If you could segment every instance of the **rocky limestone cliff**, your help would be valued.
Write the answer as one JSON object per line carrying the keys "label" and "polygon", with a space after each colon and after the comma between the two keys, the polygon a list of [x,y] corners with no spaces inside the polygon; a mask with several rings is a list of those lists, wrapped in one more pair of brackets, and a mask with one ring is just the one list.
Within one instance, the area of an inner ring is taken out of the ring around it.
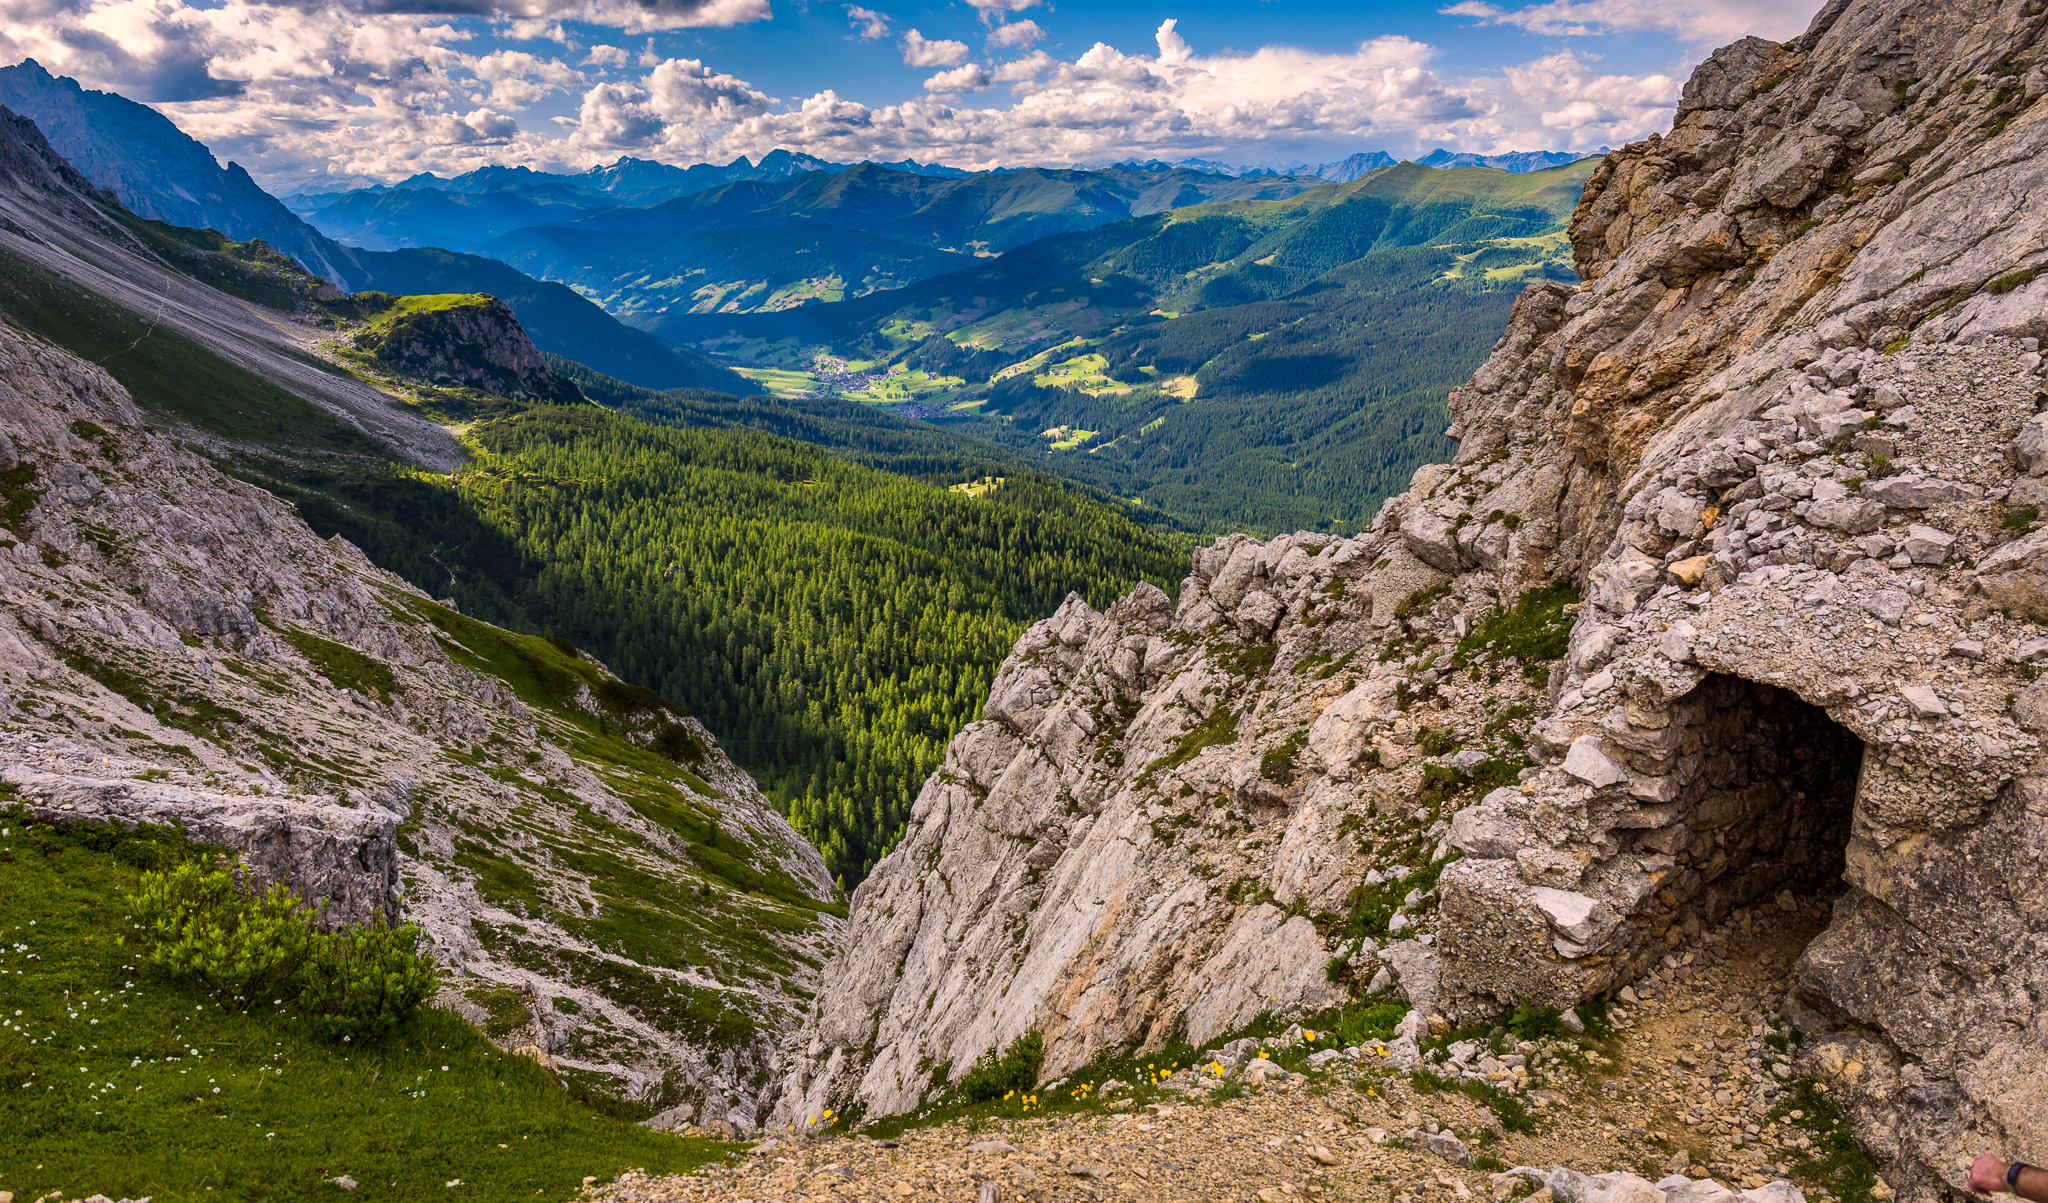
{"label": "rocky limestone cliff", "polygon": [[1473,1020],[1524,999],[1561,1007],[1660,975],[1704,928],[1784,896],[1832,899],[1833,920],[1801,958],[1789,1010],[1808,1031],[1804,1067],[1830,1084],[1902,1195],[1930,1199],[1960,1190],[1971,1153],[2045,1143],[2041,945],[2048,929],[2035,872],[2048,832],[2040,745],[2048,688],[2034,683],[2048,616],[2048,430],[2038,340],[2048,334],[2048,11],[2026,3],[1835,0],[1794,43],[1746,40],[1715,53],[1689,81],[1671,133],[1611,154],[1589,182],[1570,231],[1585,284],[1531,287],[1488,363],[1452,399],[1458,459],[1426,470],[1358,537],[1231,538],[1197,553],[1177,605],[1143,589],[1099,615],[1075,599],[1026,635],[920,798],[904,841],[856,893],[846,944],[778,1108],[792,1120],[834,1104],[900,1111],[1031,1028],[1046,1036],[1045,1077],[1178,1030],[1200,1044],[1263,1010],[1309,1011],[1357,991],[1398,990],[1422,1012]]}
{"label": "rocky limestone cliff", "polygon": [[480,294],[398,298],[383,293],[358,293],[348,299],[346,309],[371,316],[370,324],[348,336],[347,344],[390,371],[443,387],[467,388],[502,397],[574,403],[584,399],[574,383],[556,373],[547,363],[509,307],[496,297]]}
{"label": "rocky limestone cliff", "polygon": [[230,478],[142,423],[128,395],[99,368],[0,325],[0,802],[67,819],[178,824],[354,921],[392,911],[420,925],[452,977],[444,999],[506,1045],[547,1061],[558,1072],[694,1119],[751,1128],[780,1052],[840,927],[833,888],[821,860],[694,721],[570,648],[496,629],[433,602],[338,539],[320,541],[281,500]]}

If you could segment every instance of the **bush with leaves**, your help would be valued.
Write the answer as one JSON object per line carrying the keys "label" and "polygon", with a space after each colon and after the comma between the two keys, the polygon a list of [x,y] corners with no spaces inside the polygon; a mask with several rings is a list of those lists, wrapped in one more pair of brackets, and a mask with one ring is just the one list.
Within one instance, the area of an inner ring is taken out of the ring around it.
{"label": "bush with leaves", "polygon": [[300,975],[299,1005],[318,1031],[331,1039],[361,1042],[378,1039],[399,1025],[436,990],[438,983],[430,958],[418,950],[417,929],[408,924],[395,928],[379,922],[328,933],[316,941]]}
{"label": "bush with leaves", "polygon": [[960,1081],[958,1090],[970,1100],[985,1101],[1001,1097],[1010,1091],[1028,1091],[1036,1085],[1044,1054],[1043,1036],[1034,1028],[1020,1036],[998,1057],[993,1049],[986,1052]]}
{"label": "bush with leaves", "polygon": [[214,858],[144,873],[133,903],[144,963],[171,976],[195,981],[243,1003],[289,993],[323,1036],[356,1042],[375,1040],[397,1027],[434,993],[438,983],[431,958],[418,948],[418,931],[409,924],[394,928],[382,922],[330,931],[318,929],[319,908],[308,906],[282,884],[260,889],[237,869]]}
{"label": "bush with leaves", "polygon": [[282,884],[260,892],[225,865],[194,860],[165,871],[146,873],[136,896],[134,916],[144,938],[144,962],[173,976],[197,980],[230,997],[247,1000],[273,992],[296,976],[315,938],[314,915]]}

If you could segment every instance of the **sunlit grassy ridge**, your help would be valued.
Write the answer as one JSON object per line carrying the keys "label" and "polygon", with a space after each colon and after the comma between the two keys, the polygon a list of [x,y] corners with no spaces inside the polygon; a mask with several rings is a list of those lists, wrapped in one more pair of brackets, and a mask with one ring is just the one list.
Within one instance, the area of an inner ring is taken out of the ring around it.
{"label": "sunlit grassy ridge", "polygon": [[145,829],[132,834],[96,825],[25,825],[18,810],[0,822],[0,1081],[0,1188],[28,1200],[55,1189],[74,1199],[94,1192],[161,1201],[333,1199],[332,1178],[345,1175],[359,1183],[355,1198],[410,1199],[446,1194],[458,1178],[464,1199],[570,1199],[586,1174],[609,1176],[631,1167],[679,1171],[724,1156],[724,1146],[637,1127],[583,1102],[534,1061],[501,1053],[459,1018],[430,1008],[384,1042],[362,1048],[325,1042],[286,1006],[259,1005],[241,1013],[201,990],[160,980],[138,970],[125,899],[144,869],[180,862],[196,852],[178,836]]}

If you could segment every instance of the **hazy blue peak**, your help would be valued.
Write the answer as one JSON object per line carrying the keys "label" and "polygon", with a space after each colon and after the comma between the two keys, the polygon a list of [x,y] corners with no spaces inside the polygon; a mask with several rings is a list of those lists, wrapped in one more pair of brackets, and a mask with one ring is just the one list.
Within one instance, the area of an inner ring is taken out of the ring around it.
{"label": "hazy blue peak", "polygon": [[1339,183],[1348,183],[1371,171],[1392,165],[1397,161],[1383,150],[1357,153],[1340,160],[1315,166],[1310,173],[1319,178]]}
{"label": "hazy blue peak", "polygon": [[[1481,155],[1468,152],[1454,152],[1440,147],[1415,161],[1424,166],[1444,169],[1469,166],[1483,166],[1515,173],[1523,173],[1561,166],[1592,156],[1587,154],[1567,151],[1521,151],[1490,155]],[[1597,153],[1606,153],[1608,148],[1602,147]]]}

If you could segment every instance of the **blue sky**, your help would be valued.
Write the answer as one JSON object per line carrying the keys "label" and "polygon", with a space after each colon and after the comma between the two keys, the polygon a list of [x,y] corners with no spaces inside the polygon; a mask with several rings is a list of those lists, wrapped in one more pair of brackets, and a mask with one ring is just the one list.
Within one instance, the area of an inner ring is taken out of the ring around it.
{"label": "blue sky", "polygon": [[1301,0],[1135,4],[1087,0],[870,0],[262,0],[0,0],[0,63],[34,56],[52,71],[149,102],[275,189],[335,186],[507,162],[571,170],[629,155],[679,163],[726,160],[783,146],[838,160],[920,158],[971,167],[1201,156],[1239,162],[1321,162],[1358,151],[1597,149],[1665,128],[1685,74],[1712,47],[1751,33],[1782,40],[1803,30],[1819,0],[1390,0],[1378,3]]}
{"label": "blue sky", "polygon": [[[1015,15],[1032,20],[1049,35],[1038,47],[1067,60],[1079,56],[1098,40],[1131,52],[1152,48],[1157,27],[1170,16],[1189,43],[1208,53],[1254,50],[1263,45],[1286,44],[1339,52],[1372,38],[1396,34],[1435,44],[1443,54],[1440,65],[1457,71],[1481,71],[1533,57],[1538,46],[1562,47],[1567,38],[1534,38],[1520,30],[1439,13],[1440,3],[1346,3],[1341,0],[1259,0],[1172,5],[1091,2],[1029,8]],[[929,72],[904,66],[893,38],[863,43],[846,38],[849,23],[841,4],[812,4],[778,9],[774,20],[719,30],[694,30],[675,38],[676,47],[752,68],[741,73],[776,95],[805,95],[827,86],[869,105],[885,104],[914,93]],[[961,3],[891,5],[878,0],[874,7],[894,18],[892,25],[978,46],[986,29],[975,10]],[[1670,69],[1686,49],[1664,35],[1619,34],[1601,39],[1611,68],[1635,71]]]}

